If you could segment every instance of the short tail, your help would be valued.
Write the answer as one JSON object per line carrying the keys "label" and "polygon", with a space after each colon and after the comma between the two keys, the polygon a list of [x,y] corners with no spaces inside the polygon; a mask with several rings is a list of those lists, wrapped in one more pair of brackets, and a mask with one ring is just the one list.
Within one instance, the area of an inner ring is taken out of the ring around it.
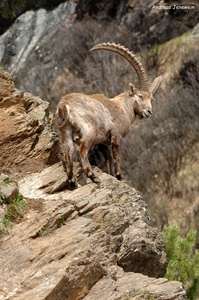
{"label": "short tail", "polygon": [[61,105],[57,107],[56,115],[57,121],[57,126],[60,128],[64,127],[67,121],[69,121],[69,115],[70,109],[69,105]]}
{"label": "short tail", "polygon": [[72,125],[73,128],[75,133],[74,138],[76,140],[80,138],[80,133],[81,129],[76,121],[76,119],[73,113],[71,112],[70,107],[69,105],[60,105],[57,107],[56,116],[57,126],[60,128],[64,127],[66,124],[67,123],[71,125]]}

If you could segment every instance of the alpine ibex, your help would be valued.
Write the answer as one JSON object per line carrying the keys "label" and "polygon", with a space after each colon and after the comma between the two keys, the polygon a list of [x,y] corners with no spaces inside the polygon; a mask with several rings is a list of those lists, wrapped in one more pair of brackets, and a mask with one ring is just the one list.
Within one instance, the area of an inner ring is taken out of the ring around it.
{"label": "alpine ibex", "polygon": [[93,47],[90,51],[105,49],[115,52],[119,54],[129,61],[137,74],[139,82],[139,89],[135,88],[132,83],[129,84],[130,89],[110,99],[102,94],[85,95],[78,93],[68,94],[62,98],[57,107],[56,116],[56,120],[59,131],[60,140],[63,151],[69,182],[75,183],[76,179],[74,178],[73,167],[73,158],[75,149],[75,145],[77,146],[82,167],[87,176],[94,180],[97,178],[92,169],[88,159],[88,152],[95,144],[102,144],[106,147],[111,144],[115,175],[118,179],[122,179],[120,168],[120,157],[119,150],[121,141],[128,133],[136,115],[140,118],[148,118],[152,113],[152,107],[151,102],[154,95],[162,82],[162,76],[156,77],[150,87],[144,67],[135,55],[123,46],[112,43],[102,43]]}

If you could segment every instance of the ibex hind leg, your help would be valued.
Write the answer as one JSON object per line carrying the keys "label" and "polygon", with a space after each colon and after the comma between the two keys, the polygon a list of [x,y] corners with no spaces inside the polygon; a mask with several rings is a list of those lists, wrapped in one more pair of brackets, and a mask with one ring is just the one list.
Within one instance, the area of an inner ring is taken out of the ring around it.
{"label": "ibex hind leg", "polygon": [[115,136],[113,136],[112,139],[112,151],[114,163],[115,175],[118,180],[122,180],[124,179],[121,173],[120,166],[120,139],[119,139]]}
{"label": "ibex hind leg", "polygon": [[74,147],[73,142],[70,138],[70,140],[66,140],[66,141],[67,142],[63,143],[63,147],[64,163],[66,172],[68,177],[68,181],[71,186],[76,186],[76,179],[74,175],[73,161],[74,153]]}
{"label": "ibex hind leg", "polygon": [[79,153],[81,164],[85,174],[94,182],[98,183],[98,179],[95,175],[90,164],[88,157],[88,152],[92,145],[92,141],[85,141],[87,142],[81,141],[79,148]]}

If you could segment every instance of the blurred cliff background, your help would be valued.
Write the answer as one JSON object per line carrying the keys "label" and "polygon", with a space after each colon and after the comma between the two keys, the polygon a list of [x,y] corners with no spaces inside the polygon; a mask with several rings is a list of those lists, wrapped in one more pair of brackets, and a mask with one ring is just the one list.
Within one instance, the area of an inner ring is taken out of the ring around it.
{"label": "blurred cliff background", "polygon": [[174,224],[180,226],[182,233],[186,234],[190,228],[199,229],[199,90],[199,6],[195,0],[190,4],[184,1],[173,1],[103,0],[84,0],[62,1],[58,0],[10,1],[0,0],[0,7],[0,64],[2,68],[12,74],[16,87],[20,90],[27,91],[48,101],[53,113],[58,102],[63,95],[71,92],[92,93],[103,93],[111,97],[128,89],[129,82],[136,83],[137,79],[131,68],[121,57],[107,52],[90,54],[89,49],[97,43],[106,42],[113,42],[123,44],[139,56],[151,81],[157,76],[163,74],[164,82],[156,97],[153,117],[147,120],[134,122],[130,133],[123,143],[123,153],[122,166],[127,182],[141,192],[148,206],[153,225],[161,230],[165,224]]}

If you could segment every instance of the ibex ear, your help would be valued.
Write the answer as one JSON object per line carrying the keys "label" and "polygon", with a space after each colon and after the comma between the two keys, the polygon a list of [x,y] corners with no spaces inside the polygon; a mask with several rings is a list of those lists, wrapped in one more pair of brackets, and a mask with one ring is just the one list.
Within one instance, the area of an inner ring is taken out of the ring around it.
{"label": "ibex ear", "polygon": [[129,93],[130,96],[133,96],[135,93],[136,88],[135,87],[132,83],[129,83],[130,90]]}
{"label": "ibex ear", "polygon": [[149,89],[149,90],[152,94],[153,95],[155,94],[162,82],[163,81],[163,77],[161,76],[159,76],[156,78],[155,79],[152,83]]}

